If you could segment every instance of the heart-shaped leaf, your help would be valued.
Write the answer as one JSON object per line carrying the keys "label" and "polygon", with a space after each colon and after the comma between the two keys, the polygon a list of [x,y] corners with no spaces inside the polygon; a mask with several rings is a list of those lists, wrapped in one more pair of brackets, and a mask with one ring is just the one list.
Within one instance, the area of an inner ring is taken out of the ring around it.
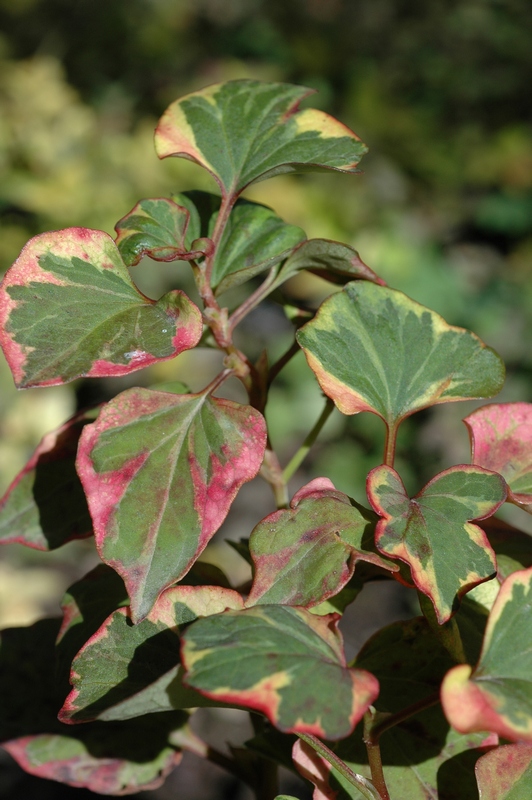
{"label": "heart-shaped leaf", "polygon": [[439,403],[491,396],[501,389],[504,378],[504,365],[499,356],[469,331],[448,325],[439,315],[415,302],[402,293],[367,281],[356,281],[346,285],[342,291],[333,295],[322,304],[315,318],[300,329],[297,338],[323,390],[345,415],[368,411],[378,414],[392,431],[406,417],[418,410]]}
{"label": "heart-shaped leaf", "polygon": [[532,648],[528,645],[532,638],[532,618],[530,613],[532,574],[532,568],[513,573],[504,581],[489,616],[480,660],[474,669],[466,664],[454,668],[446,675],[442,688],[442,703],[449,722],[458,730],[464,733],[475,731],[492,731],[508,739],[532,741]]}
{"label": "heart-shaped leaf", "polygon": [[95,419],[97,411],[88,411],[77,415],[43,438],[26,465],[13,481],[0,503],[0,543],[17,542],[38,550],[52,550],[73,539],[83,538],[92,535],[92,523],[83,490],[75,468],[75,461],[79,439],[84,426]]}
{"label": "heart-shaped leaf", "polygon": [[104,232],[80,228],[70,228],[36,236],[25,247],[17,260],[6,274],[0,288],[0,342],[18,387],[45,386],[63,383],[82,376],[97,377],[123,375],[172,357],[197,345],[202,333],[201,314],[196,306],[179,290],[170,292],[156,302],[142,295],[132,282],[114,241]]}
{"label": "heart-shaped leaf", "polygon": [[532,514],[532,404],[523,402],[501,404],[491,404],[480,408],[464,419],[470,433],[472,445],[472,462],[501,474],[509,485],[508,500],[518,505],[526,511]]}
{"label": "heart-shaped leaf", "polygon": [[250,407],[206,394],[180,395],[137,388],[123,392],[104,407],[96,423],[86,427],[81,439],[78,454],[78,470],[86,494],[94,525],[96,544],[102,560],[117,570],[124,580],[131,599],[132,613],[135,622],[145,617],[162,591],[185,575],[223,521],[239,488],[256,475],[262,462],[266,441],[265,421],[261,414]]}
{"label": "heart-shaped leaf", "polygon": [[343,651],[342,639],[336,628],[339,615],[317,617],[304,609],[278,605],[260,605],[240,611],[231,611],[198,620],[187,629],[183,637],[182,658],[187,671],[185,683],[210,698],[263,712],[276,727],[285,732],[305,732],[331,739],[339,738],[348,734],[378,694],[378,682],[367,672],[347,668]]}
{"label": "heart-shaped leaf", "polygon": [[70,681],[73,687],[58,716],[62,722],[84,722],[98,719],[103,721],[123,720],[149,713],[168,711],[211,704],[200,695],[182,685],[179,652],[179,626],[189,623],[198,617],[218,613],[228,608],[243,609],[242,597],[233,590],[210,586],[178,586],[169,588],[161,595],[148,616],[137,625],[133,625],[127,608],[122,608],[111,614],[85,644],[73,660]]}
{"label": "heart-shaped leaf", "polygon": [[386,285],[384,281],[375,274],[361,259],[356,250],[346,244],[326,239],[311,239],[303,243],[288,257],[279,273],[276,283],[282,283],[302,270],[306,270],[331,282],[344,284],[355,279],[365,279],[381,285]]}
{"label": "heart-shaped leaf", "polygon": [[299,102],[313,92],[307,88],[279,83],[264,83],[253,80],[238,80],[213,85],[184,97],[170,105],[160,120],[155,133],[155,146],[158,157],[177,156],[193,160],[211,173],[219,185],[223,195],[236,196],[249,184],[286,172],[327,169],[352,172],[366,151],[366,147],[351,130],[326,113],[313,109],[298,110]]}
{"label": "heart-shaped leaf", "polygon": [[492,515],[505,500],[506,488],[504,481],[498,474],[473,466],[452,467],[433,478],[414,498],[409,499],[399,475],[390,467],[383,465],[369,472],[367,483],[368,497],[373,508],[382,518],[376,526],[376,541],[378,549],[385,554],[402,560],[408,564],[416,587],[431,600],[440,624],[448,620],[456,609],[457,599],[479,583],[494,576],[496,569],[495,557],[484,531],[470,522]]}
{"label": "heart-shaped leaf", "polygon": [[532,745],[522,743],[497,747],[481,757],[476,764],[475,769],[479,792],[480,800],[529,800],[532,783]]}
{"label": "heart-shaped leaf", "polygon": [[254,579],[247,602],[248,606],[274,603],[309,607],[314,606],[335,595],[347,584],[353,574],[357,561],[362,560],[396,572],[397,566],[379,557],[374,547],[374,532],[375,518],[371,511],[357,508],[346,495],[332,488],[312,490],[314,480],[293,497],[290,508],[272,513],[259,523],[252,532],[249,545],[254,564]]}

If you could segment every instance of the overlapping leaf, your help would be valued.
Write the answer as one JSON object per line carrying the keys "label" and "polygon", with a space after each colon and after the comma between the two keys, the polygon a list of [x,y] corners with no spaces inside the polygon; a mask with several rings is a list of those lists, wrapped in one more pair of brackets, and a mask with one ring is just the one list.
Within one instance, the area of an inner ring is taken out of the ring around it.
{"label": "overlapping leaf", "polygon": [[378,682],[367,672],[346,668],[341,636],[336,629],[337,615],[317,617],[304,609],[278,605],[260,605],[240,611],[231,611],[198,620],[189,627],[183,637],[182,658],[187,671],[185,678],[186,683],[212,699],[235,704],[263,712],[276,727],[285,732],[306,732],[333,739],[348,735],[378,693]]}
{"label": "overlapping leaf", "polygon": [[357,561],[362,560],[392,571],[398,570],[394,564],[381,558],[374,549],[374,519],[372,512],[354,506],[346,495],[335,490],[332,484],[330,489],[314,489],[317,481],[313,481],[294,495],[289,509],[277,511],[269,515],[256,526],[250,537],[250,552],[255,566],[253,583],[246,605],[277,603],[287,605],[314,606],[335,595],[345,586],[353,574]]}
{"label": "overlapping leaf", "polygon": [[143,389],[131,389],[119,395],[103,409],[96,423],[86,428],[80,441],[78,468],[93,520],[97,547],[104,562],[112,566],[124,579],[131,601],[133,620],[145,618],[161,591],[185,575],[223,521],[240,486],[255,476],[262,462],[266,439],[265,421],[261,414],[250,407],[204,394],[180,395]]}
{"label": "overlapping leaf", "polygon": [[491,546],[496,555],[497,565],[497,575],[500,582],[507,578],[513,572],[532,566],[532,537],[500,519],[494,517],[482,522],[482,526],[487,536]]}
{"label": "overlapping leaf", "polygon": [[115,243],[106,233],[82,228],[71,228],[35,236],[25,247],[4,278],[0,290],[0,341],[18,388],[59,384],[84,376],[97,377],[126,374],[162,360],[173,357],[197,344],[202,332],[201,314],[195,305],[179,290],[170,292],[156,302],[142,295],[132,282]]}
{"label": "overlapping leaf", "polygon": [[241,596],[233,590],[210,586],[178,586],[167,589],[159,598],[149,615],[137,625],[132,624],[127,608],[120,608],[106,619],[81,649],[72,662],[71,680],[72,690],[67,698],[59,715],[62,722],[85,722],[89,720],[124,720],[150,713],[167,711],[210,704],[202,696],[182,685],[179,652],[179,627],[201,616],[216,614],[228,608],[240,609],[244,606]]}
{"label": "overlapping leaf", "polygon": [[522,743],[502,746],[497,748],[482,756],[478,761],[475,768],[480,800],[529,800],[532,783],[532,745]]}
{"label": "overlapping leaf", "polygon": [[251,183],[282,173],[305,170],[332,169],[352,173],[367,149],[351,130],[327,114],[314,109],[298,110],[299,102],[313,91],[303,87],[277,83],[263,83],[253,80],[240,80],[214,85],[188,95],[170,105],[159,122],[155,136],[155,147],[159,157],[180,156],[194,161],[208,170],[219,184],[223,195],[235,196]]}
{"label": "overlapping leaf", "polygon": [[492,515],[506,498],[506,487],[503,479],[498,475],[478,467],[466,465],[445,470],[433,479],[413,498],[409,500],[399,475],[391,468],[383,465],[371,471],[367,481],[368,497],[375,511],[383,517],[376,526],[376,542],[380,551],[387,555],[401,559],[409,565],[416,587],[432,600],[439,623],[447,621],[456,609],[457,599],[476,585],[496,574],[495,557],[484,531],[469,521]]}
{"label": "overlapping leaf", "polygon": [[375,274],[361,259],[356,250],[346,244],[326,239],[310,239],[299,246],[285,262],[279,274],[277,283],[283,282],[302,270],[307,270],[327,280],[337,283],[345,283],[354,279],[365,279],[381,285],[386,285],[384,281]]}
{"label": "overlapping leaf", "polygon": [[454,668],[447,674],[442,687],[442,701],[447,718],[454,727],[461,732],[492,731],[511,740],[532,741],[532,650],[529,645],[532,640],[532,621],[530,610],[532,595],[532,568],[512,573],[503,583],[489,617],[482,652],[477,666],[473,669],[467,663]]}
{"label": "overlapping leaf", "polygon": [[400,292],[365,281],[356,281],[346,285],[342,292],[335,294],[323,303],[314,319],[300,329],[297,338],[324,392],[333,399],[340,411],[348,415],[368,411],[378,414],[390,428],[395,428],[401,420],[418,410],[439,403],[491,396],[501,389],[504,378],[504,365],[499,356],[469,331],[448,325],[439,315],[415,302]]}
{"label": "overlapping leaf", "polygon": [[83,490],[75,468],[75,462],[79,438],[85,425],[94,420],[97,412],[90,411],[79,414],[43,438],[23,470],[18,474],[0,502],[0,543],[16,542],[40,550],[52,550],[71,540],[92,535],[92,524]]}
{"label": "overlapping leaf", "polygon": [[508,500],[518,505],[526,511],[532,514],[532,404],[523,402],[501,404],[491,404],[480,408],[464,419],[470,433],[472,444],[472,462],[501,474],[509,485]]}

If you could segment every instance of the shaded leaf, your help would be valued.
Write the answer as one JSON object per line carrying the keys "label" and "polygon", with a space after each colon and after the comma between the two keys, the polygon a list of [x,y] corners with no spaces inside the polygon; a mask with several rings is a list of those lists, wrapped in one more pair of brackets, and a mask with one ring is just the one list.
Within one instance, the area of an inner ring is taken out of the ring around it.
{"label": "shaded leaf", "polygon": [[491,396],[501,389],[504,378],[504,366],[500,357],[471,332],[447,324],[439,315],[415,302],[402,293],[367,281],[356,281],[346,285],[342,291],[333,295],[324,302],[313,319],[298,331],[297,338],[325,394],[332,398],[341,412],[347,414],[369,411],[379,415],[390,429],[395,429],[403,419],[418,410],[439,403]]}
{"label": "shaded leaf", "polygon": [[530,613],[532,568],[512,573],[503,583],[489,617],[480,660],[474,669],[466,664],[454,668],[446,675],[442,688],[442,702],[448,720],[459,731],[466,733],[474,731],[492,731],[508,739],[532,741],[532,650],[529,645],[532,638],[532,619]]}
{"label": "shaded leaf", "polygon": [[92,535],[92,523],[83,490],[75,468],[75,461],[79,439],[84,426],[95,419],[97,410],[80,413],[55,430],[44,436],[26,465],[14,479],[0,503],[0,543],[20,543],[38,550],[52,550],[73,539],[79,539]]}
{"label": "shaded leaf", "polygon": [[497,565],[497,575],[500,582],[507,578],[513,572],[532,566],[532,536],[495,517],[483,521],[482,526],[496,555]]}
{"label": "shaded leaf", "polygon": [[522,743],[502,746],[490,751],[479,759],[475,767],[475,771],[479,790],[480,800],[529,800],[532,783],[532,745]]}
{"label": "shaded leaf", "polygon": [[501,404],[490,404],[478,409],[463,420],[469,429],[472,445],[472,462],[501,474],[509,485],[508,500],[518,505],[526,511],[532,514],[532,404],[523,402]]}
{"label": "shaded leaf", "polygon": [[264,83],[253,80],[238,80],[213,85],[177,100],[168,108],[160,120],[155,133],[155,146],[158,157],[177,156],[193,160],[211,173],[219,185],[223,195],[237,196],[248,184],[282,173],[306,170],[332,169],[352,173],[367,149],[354,133],[341,123],[323,112],[313,109],[298,110],[298,104],[313,91],[303,87],[277,83]]}
{"label": "shaded leaf", "polygon": [[361,259],[356,250],[346,244],[326,239],[310,239],[299,246],[287,259],[280,270],[276,283],[281,283],[302,270],[306,270],[331,282],[343,284],[354,279],[365,279],[381,285],[386,285],[384,281],[375,274]]}
{"label": "shaded leaf", "polygon": [[374,526],[376,519],[371,511],[357,508],[346,495],[333,489],[312,491],[314,480],[293,497],[290,508],[274,512],[261,521],[252,532],[249,545],[255,569],[254,579],[246,605],[279,603],[285,605],[314,606],[335,595],[347,584],[354,572],[357,561],[366,561],[391,571],[397,571],[397,567],[379,556],[374,547]]}
{"label": "shaded leaf", "polygon": [[336,627],[339,616],[318,617],[301,608],[273,605],[264,605],[233,612],[229,611],[199,620],[188,627],[183,637],[182,657],[186,670],[185,682],[208,697],[263,712],[276,727],[285,732],[306,732],[332,739],[347,735],[378,694],[378,682],[367,672],[346,668],[341,637]]}
{"label": "shaded leaf", "polygon": [[504,501],[506,494],[506,485],[499,475],[475,466],[452,467],[436,476],[414,498],[409,499],[399,475],[390,467],[383,465],[369,472],[367,483],[368,498],[375,511],[383,517],[376,526],[376,541],[378,549],[385,554],[402,560],[408,564],[416,587],[431,600],[440,624],[448,620],[456,609],[458,598],[478,584],[494,576],[496,570],[495,557],[484,531],[469,521],[492,515]]}
{"label": "shaded leaf", "polygon": [[202,323],[199,309],[179,290],[170,292],[156,302],[141,294],[131,280],[115,243],[106,233],[82,228],[71,228],[35,236],[25,247],[4,278],[0,290],[0,341],[18,388],[60,384],[82,376],[95,377],[124,375],[159,361],[169,359],[196,345],[201,337]]}
{"label": "shaded leaf", "polygon": [[185,575],[222,523],[240,487],[256,475],[262,462],[266,440],[265,421],[261,414],[250,407],[204,394],[180,395],[137,388],[125,391],[105,406],[96,423],[86,428],[81,440],[78,455],[78,469],[87,497],[94,524],[96,544],[102,560],[112,566],[124,579],[131,600],[132,618],[136,622],[145,617],[162,591]]}

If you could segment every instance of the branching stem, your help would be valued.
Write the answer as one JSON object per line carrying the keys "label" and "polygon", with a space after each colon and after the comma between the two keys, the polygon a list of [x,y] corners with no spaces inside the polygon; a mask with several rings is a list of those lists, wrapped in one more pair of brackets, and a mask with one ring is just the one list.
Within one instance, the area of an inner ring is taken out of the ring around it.
{"label": "branching stem", "polygon": [[354,772],[331,750],[316,737],[312,735],[297,733],[298,737],[307,744],[329,763],[352,785],[356,787],[366,800],[384,800],[377,790],[373,783],[360,774]]}

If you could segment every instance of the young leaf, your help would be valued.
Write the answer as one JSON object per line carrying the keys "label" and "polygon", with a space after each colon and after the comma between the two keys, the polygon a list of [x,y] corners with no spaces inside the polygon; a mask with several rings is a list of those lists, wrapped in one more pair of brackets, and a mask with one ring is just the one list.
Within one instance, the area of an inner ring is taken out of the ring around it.
{"label": "young leaf", "polygon": [[[346,495],[333,489],[304,493],[304,486],[293,499],[290,508],[272,513],[256,526],[250,537],[250,552],[255,566],[253,583],[247,602],[247,606],[275,603],[286,605],[314,606],[335,595],[347,584],[353,574],[357,561],[363,560],[395,572],[397,567],[379,556],[374,549],[374,515],[368,510],[359,510]],[[307,486],[312,487],[314,481]]]}
{"label": "young leaf", "polygon": [[0,543],[16,542],[38,550],[52,550],[73,539],[79,539],[92,535],[92,523],[83,490],[75,468],[75,461],[79,439],[84,426],[95,419],[97,411],[89,411],[78,414],[54,431],[47,434],[41,441],[23,470],[16,476],[0,503]]}
{"label": "young leaf", "polygon": [[386,285],[384,281],[375,274],[360,258],[359,254],[351,247],[342,243],[325,239],[311,239],[303,243],[288,257],[278,275],[276,283],[282,283],[302,270],[306,270],[331,282],[344,284],[355,279],[365,279],[381,285]]}
{"label": "young leaf", "polygon": [[523,402],[502,404],[491,404],[480,408],[464,419],[465,423],[469,430],[472,444],[472,462],[501,474],[509,485],[508,500],[518,505],[526,511],[532,514],[532,404]]}
{"label": "young leaf", "polygon": [[504,378],[504,365],[498,355],[469,331],[448,325],[439,315],[415,302],[400,292],[365,281],[356,281],[346,285],[342,291],[333,295],[322,304],[315,318],[300,329],[297,338],[324,392],[332,398],[341,412],[347,414],[369,411],[379,415],[390,429],[395,429],[403,419],[418,410],[439,403],[491,396],[501,389]]}
{"label": "young leaf", "polygon": [[236,196],[249,184],[283,173],[306,170],[332,169],[352,173],[367,149],[351,130],[324,112],[313,109],[298,110],[299,102],[313,92],[307,88],[279,83],[263,83],[253,80],[239,80],[213,85],[177,100],[168,108],[160,120],[155,133],[155,146],[158,157],[177,156],[192,160],[209,171],[218,183],[223,196]]}
{"label": "young leaf", "polygon": [[85,429],[78,452],[78,469],[94,523],[96,545],[103,561],[113,567],[124,579],[131,601],[133,620],[137,622],[148,614],[159,594],[186,573],[222,523],[239,488],[256,475],[262,462],[266,441],[265,421],[261,414],[250,407],[204,394],[180,395],[137,388],[125,391],[105,406],[96,423]]}
{"label": "young leaf", "polygon": [[368,498],[374,510],[382,517],[376,528],[376,544],[382,553],[402,560],[408,564],[415,584],[432,601],[440,625],[448,620],[456,609],[457,599],[479,583],[494,576],[496,569],[495,557],[484,531],[469,521],[492,515],[504,501],[506,494],[505,482],[498,474],[473,466],[452,467],[436,476],[413,498],[409,500],[399,475],[392,468],[382,465],[369,472],[367,483]]}
{"label": "young leaf", "polygon": [[103,721],[123,720],[149,713],[175,710],[187,707],[208,705],[201,695],[182,686],[179,653],[179,626],[189,623],[198,617],[218,613],[228,608],[243,609],[242,596],[232,590],[209,586],[178,586],[167,589],[159,598],[149,615],[137,625],[133,625],[127,608],[121,608],[109,615],[73,659],[70,680],[72,688],[59,714],[59,719],[64,722],[84,722],[98,719]]}
{"label": "young leaf", "polygon": [[196,345],[201,337],[202,323],[199,309],[179,290],[170,292],[156,302],[142,295],[132,282],[115,243],[106,233],[82,228],[71,228],[35,236],[25,247],[17,260],[6,274],[0,288],[0,341],[18,388],[60,384],[82,376],[97,377],[127,374],[161,360],[167,360]]}
{"label": "young leaf", "polygon": [[210,698],[263,712],[278,729],[285,732],[306,732],[334,740],[348,734],[378,694],[378,682],[368,672],[346,668],[341,637],[336,629],[337,615],[317,617],[304,609],[278,605],[260,605],[240,611],[231,611],[198,620],[187,629],[183,637],[182,657],[186,670],[185,683]]}
{"label": "young leaf", "polygon": [[532,745],[522,743],[497,747],[481,757],[477,762],[475,769],[479,792],[480,800],[529,800],[532,783]]}
{"label": "young leaf", "polygon": [[460,732],[467,733],[474,731],[492,731],[508,739],[532,741],[532,650],[528,645],[532,636],[532,621],[530,613],[532,574],[532,568],[512,573],[503,583],[489,616],[480,660],[473,670],[467,663],[454,668],[446,676],[442,686],[442,703],[449,722]]}

